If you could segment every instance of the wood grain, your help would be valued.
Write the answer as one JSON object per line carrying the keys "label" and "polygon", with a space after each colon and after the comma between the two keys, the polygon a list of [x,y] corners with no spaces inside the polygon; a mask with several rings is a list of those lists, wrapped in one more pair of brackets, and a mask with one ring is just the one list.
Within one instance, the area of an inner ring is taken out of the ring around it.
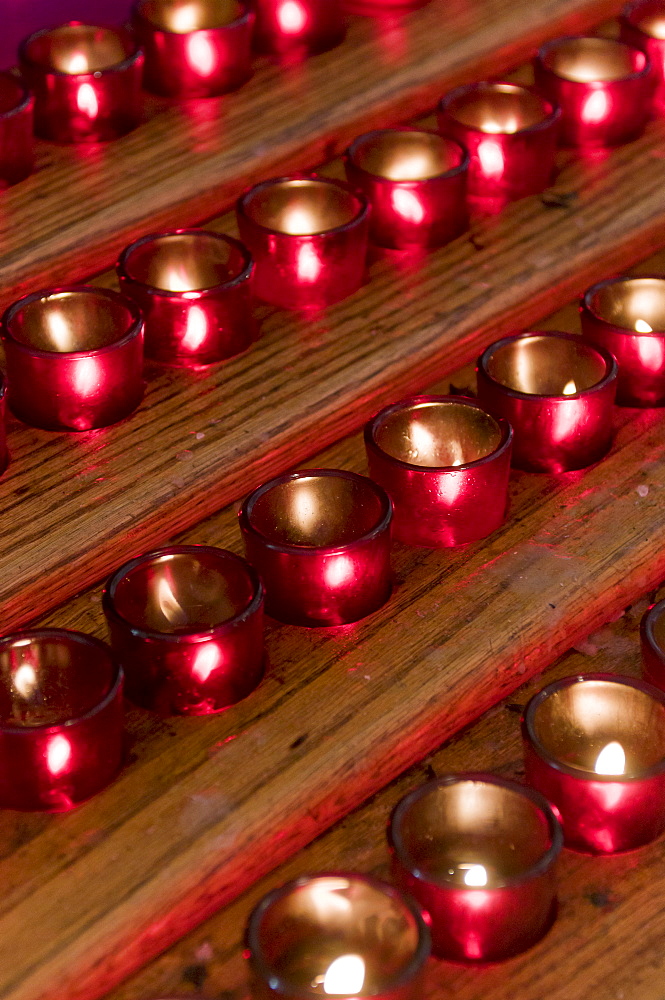
{"label": "wood grain", "polygon": [[40,143],[37,174],[3,195],[0,217],[0,262],[3,302],[47,284],[76,280],[111,264],[123,244],[149,228],[190,224],[212,216],[227,208],[246,185],[286,170],[311,166],[339,152],[365,123],[395,120],[418,113],[435,102],[442,89],[478,74],[500,73],[530,56],[541,40],[563,32],[586,28],[621,9],[617,0],[542,0],[515,4],[505,0],[431,0],[428,6],[379,31],[373,18],[351,18],[347,40],[335,50],[291,67],[257,60],[255,77],[237,93],[217,99],[176,103],[145,97],[144,124],[131,135],[105,145],[72,148]]}
{"label": "wood grain", "polygon": [[[510,520],[489,540],[456,553],[396,548],[395,592],[385,608],[359,625],[330,630],[304,630],[275,624],[269,629],[267,679],[247,701],[211,720],[162,720],[134,709],[129,716],[131,752],[127,768],[114,785],[72,814],[48,819],[1,814],[0,993],[11,1000],[73,1000],[98,996],[209,915],[542,668],[591,629],[615,615],[636,595],[653,586],[664,574],[665,411],[616,411],[616,441],[611,456],[592,470],[558,477],[514,473]],[[104,634],[97,589],[82,595],[44,621]],[[235,511],[231,507],[185,535],[183,539],[239,548]],[[317,457],[313,462],[360,470],[365,467],[358,436]],[[573,328],[575,309],[550,322]],[[453,375],[456,385],[469,383],[470,369]]]}

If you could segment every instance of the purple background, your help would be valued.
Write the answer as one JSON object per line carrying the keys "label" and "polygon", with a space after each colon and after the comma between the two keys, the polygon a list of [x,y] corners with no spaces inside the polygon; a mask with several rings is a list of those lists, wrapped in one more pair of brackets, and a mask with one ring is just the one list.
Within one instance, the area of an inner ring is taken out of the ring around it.
{"label": "purple background", "polygon": [[88,22],[121,23],[125,20],[129,11],[131,0],[0,0],[0,69],[16,64],[16,52],[19,41],[34,30],[72,19],[84,20]]}

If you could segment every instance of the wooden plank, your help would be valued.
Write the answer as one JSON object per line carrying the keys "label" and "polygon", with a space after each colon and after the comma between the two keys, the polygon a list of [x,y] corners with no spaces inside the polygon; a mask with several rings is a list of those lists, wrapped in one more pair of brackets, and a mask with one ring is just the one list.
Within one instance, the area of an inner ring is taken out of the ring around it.
{"label": "wooden plank", "polygon": [[[128,766],[113,786],[71,814],[52,818],[0,815],[0,993],[9,1000],[73,1000],[98,996],[289,856],[542,668],[592,628],[616,614],[636,595],[653,586],[665,574],[665,523],[661,504],[665,483],[665,411],[615,411],[616,441],[609,457],[593,469],[558,477],[513,473],[510,520],[489,540],[456,553],[395,548],[396,591],[385,608],[356,626],[330,630],[306,630],[273,624],[268,631],[268,677],[252,697],[217,718],[164,720],[134,709],[129,715],[131,754]],[[105,635],[95,587],[45,621]],[[186,534],[186,540],[240,547],[234,508],[228,509]],[[358,436],[317,457],[312,463],[361,470],[365,467]],[[456,384],[469,382],[468,368],[452,377]],[[565,324],[573,328],[574,307]]]}
{"label": "wooden plank", "polygon": [[[249,996],[246,964],[242,957],[242,932],[252,907],[267,891],[303,873],[330,870],[356,870],[391,879],[384,833],[390,811],[405,793],[434,776],[456,771],[489,770],[519,780],[523,778],[518,720],[520,708],[544,685],[560,677],[591,671],[608,671],[639,676],[640,662],[638,626],[649,601],[643,599],[634,604],[619,620],[602,628],[561,658],[545,675],[526,685],[472,727],[434,753],[238,899],[108,995],[107,1000],[134,1000],[138,997],[189,995],[192,990],[205,997],[241,1000]],[[432,1000],[544,1000],[662,1000],[665,969],[662,941],[665,928],[663,841],[627,855],[599,859],[564,851],[558,864],[559,910],[554,926],[542,942],[519,958],[485,967],[469,967],[433,960],[429,963],[423,995]]]}
{"label": "wooden plank", "polygon": [[418,113],[435,102],[442,89],[477,74],[500,73],[531,55],[541,40],[565,31],[583,29],[621,9],[617,0],[542,0],[516,5],[508,0],[480,0],[471,7],[461,1],[431,0],[430,4],[382,32],[371,18],[351,18],[347,40],[338,48],[299,65],[284,68],[258,59],[255,77],[238,92],[218,99],[177,104],[145,97],[144,124],[131,135],[103,146],[70,148],[40,143],[36,174],[3,195],[0,222],[0,267],[3,302],[42,285],[75,280],[111,264],[120,249],[135,235],[150,228],[194,223],[225,210],[246,184],[289,169],[306,167],[335,155],[368,122],[386,122]]}
{"label": "wooden plank", "polygon": [[665,160],[662,155],[665,121],[653,122],[644,138],[591,162],[571,161],[561,172],[556,188],[572,195],[565,208],[549,207],[536,197],[516,203],[497,218],[478,221],[471,233],[409,268],[388,253],[372,263],[368,285],[320,319],[307,321],[278,311],[267,315],[261,340],[245,355],[204,374],[148,367],[148,396],[137,413],[118,426],[80,435],[60,435],[12,424],[9,440],[12,464],[0,482],[3,522],[0,532],[0,629],[8,629],[52,606],[104,573],[136,549],[155,544],[243,494],[251,486],[356,428],[374,409],[403,391],[419,389],[496,336],[532,323],[599,278],[634,261],[665,242]]}

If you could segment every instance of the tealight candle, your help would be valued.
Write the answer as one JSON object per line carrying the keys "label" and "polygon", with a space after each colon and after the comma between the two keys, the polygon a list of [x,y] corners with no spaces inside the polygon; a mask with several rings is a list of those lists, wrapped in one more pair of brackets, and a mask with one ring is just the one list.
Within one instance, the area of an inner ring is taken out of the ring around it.
{"label": "tealight candle", "polygon": [[662,109],[665,104],[665,0],[635,0],[625,6],[619,20],[621,28],[620,35],[621,40],[634,47],[643,50],[647,55],[651,64],[653,76],[656,82],[655,102]]}
{"label": "tealight candle", "polygon": [[392,886],[366,875],[340,872],[301,877],[265,895],[250,916],[246,932],[247,956],[250,964],[254,997],[264,1000],[310,1000],[314,997],[362,998],[369,997],[384,1000],[415,1000],[422,996],[422,973],[430,952],[430,935],[419,908]]}
{"label": "tealight candle", "polygon": [[254,46],[257,51],[281,56],[293,53],[314,54],[330,49],[342,41],[345,33],[345,24],[340,0],[254,0],[254,9],[256,13],[256,27],[254,37]]}
{"label": "tealight candle", "polygon": [[248,79],[251,73],[251,45],[255,14],[244,0],[137,0],[133,9],[133,24],[135,33],[145,53],[145,84],[148,89],[167,96],[186,98],[214,96],[236,89]]}
{"label": "tealight candle", "polygon": [[470,152],[468,188],[471,199],[517,199],[542,191],[550,182],[554,171],[560,112],[555,105],[528,87],[510,82],[481,82],[456,88],[441,100],[438,110],[439,129],[442,134],[456,140]]}
{"label": "tealight candle", "polygon": [[430,132],[413,129],[401,128],[379,130],[362,135],[355,140],[347,151],[345,166],[350,183],[365,194],[372,207],[370,219],[370,238],[378,245],[397,249],[440,246],[455,238],[467,228],[466,181],[469,159],[464,149],[457,143]]}
{"label": "tealight candle", "polygon": [[617,403],[621,405],[647,407],[665,405],[665,277],[653,276],[614,278],[594,285],[584,295],[581,306],[582,331],[585,338],[609,351],[618,363]]}
{"label": "tealight candle", "polygon": [[145,351],[147,356],[168,363],[185,366],[217,362],[246,350],[255,339],[256,325],[253,315],[251,290],[254,265],[249,253],[240,242],[227,236],[199,229],[170,231],[141,237],[123,251],[116,267],[122,292],[135,301],[143,313],[145,322]]}
{"label": "tealight candle", "polygon": [[38,31],[22,42],[19,51],[20,66],[35,96],[35,131],[42,138],[68,143],[93,142],[113,139],[133,129],[139,122],[141,103],[141,82],[144,58],[132,35],[124,30],[71,22],[55,28]]}
{"label": "tealight candle", "polygon": [[612,442],[612,409],[616,393],[617,365],[613,357],[602,347],[588,343],[579,336],[555,332],[530,332],[497,341],[486,349],[477,363],[478,399],[493,415],[507,420],[514,430],[513,465],[523,469],[557,473],[586,467],[602,458]]}
{"label": "tealight candle", "polygon": [[660,689],[665,691],[665,601],[660,601],[648,610],[642,619],[640,629],[643,671],[643,675],[646,680]]}
{"label": "tealight candle", "polygon": [[332,626],[357,621],[378,609],[387,599],[391,591],[390,550],[391,501],[381,487],[368,478],[340,470],[314,469],[281,476],[261,486],[246,499],[240,510],[240,525],[249,561],[256,567],[266,588],[266,610],[271,616],[288,623],[313,626]]}
{"label": "tealight candle", "polygon": [[10,73],[0,73],[0,187],[15,184],[29,175],[33,167],[33,133],[34,99],[21,79]]}
{"label": "tealight candle", "polygon": [[545,796],[557,810],[563,826],[566,845],[580,851],[594,853],[615,853],[635,848],[656,838],[665,830],[665,694],[650,685],[632,678],[600,673],[565,678],[546,687],[528,703],[522,722],[527,780]]}
{"label": "tealight candle", "polygon": [[143,396],[143,320],[139,309],[131,300],[115,291],[89,286],[64,286],[60,288],[33,293],[19,300],[8,308],[2,319],[2,337],[5,349],[8,378],[10,408],[23,422],[47,429],[80,431],[115,423],[137,408]]}
{"label": "tealight candle", "polygon": [[553,866],[562,845],[562,831],[548,802],[533,789],[488,774],[448,775],[415,789],[399,802],[393,814],[389,832],[394,871],[399,885],[412,895],[430,916],[433,950],[437,956],[460,961],[494,961],[504,959],[528,948],[541,938],[554,919],[556,896]]}
{"label": "tealight candle", "polygon": [[505,516],[512,444],[512,430],[504,420],[497,421],[477,404],[460,397],[420,396],[403,400],[384,409],[365,426],[365,439],[370,475],[390,495],[394,508],[393,537],[408,544],[435,547],[459,545],[485,537],[500,526]]}
{"label": "tealight candle", "polygon": [[109,626],[113,650],[126,673],[128,698],[163,715],[204,715],[218,712],[246,697],[259,683],[263,675],[263,587],[255,572],[240,556],[211,546],[176,546],[148,553],[124,564],[114,573],[103,592],[103,607]]}
{"label": "tealight candle", "polygon": [[322,309],[354,293],[363,283],[367,251],[369,207],[364,196],[341,182],[318,176],[296,176],[275,179],[258,184],[243,195],[236,206],[241,240],[247,245],[256,264],[255,291],[260,298],[287,309]]}
{"label": "tealight candle", "polygon": [[39,629],[0,637],[0,809],[64,811],[95,794],[116,776],[122,761],[123,710],[122,699],[123,677],[107,646],[93,637],[77,632],[55,629]]}
{"label": "tealight candle", "polygon": [[617,40],[598,37],[571,36],[556,39],[546,43],[539,51],[535,65],[536,83],[546,96],[562,108],[561,137],[564,146],[608,146],[626,142],[640,134],[650,116],[653,100],[653,84],[649,61],[644,52]]}

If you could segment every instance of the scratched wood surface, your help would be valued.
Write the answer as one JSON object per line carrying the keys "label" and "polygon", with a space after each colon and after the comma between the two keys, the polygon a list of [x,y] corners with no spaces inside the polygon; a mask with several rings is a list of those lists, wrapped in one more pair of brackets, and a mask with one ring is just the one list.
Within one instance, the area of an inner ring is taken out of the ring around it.
{"label": "scratched wood surface", "polygon": [[[129,710],[129,754],[126,768],[112,786],[71,814],[49,818],[0,813],[0,994],[8,1000],[72,1000],[99,996],[255,882],[537,672],[665,576],[665,411],[615,410],[615,442],[611,454],[593,469],[558,477],[512,473],[510,516],[504,528],[486,541],[453,553],[396,547],[394,596],[381,611],[353,627],[311,631],[271,623],[267,637],[268,670],[264,682],[247,700],[215,719],[162,719],[135,709]],[[105,636],[97,585],[41,621]],[[235,507],[230,507],[180,538],[240,549]],[[307,462],[364,471],[361,441],[357,434]],[[547,321],[549,328],[576,329],[575,306]],[[455,386],[469,385],[474,375],[469,366],[450,377]],[[645,265],[646,270],[665,269],[665,254]],[[232,955],[239,929],[228,943]]]}

